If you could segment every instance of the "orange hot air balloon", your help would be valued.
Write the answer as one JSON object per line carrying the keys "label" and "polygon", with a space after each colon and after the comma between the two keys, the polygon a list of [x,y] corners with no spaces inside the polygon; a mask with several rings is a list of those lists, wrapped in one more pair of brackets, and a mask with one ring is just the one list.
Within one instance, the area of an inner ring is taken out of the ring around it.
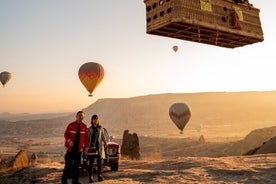
{"label": "orange hot air balloon", "polygon": [[80,80],[89,93],[88,97],[89,96],[93,96],[92,94],[96,87],[100,84],[103,79],[104,75],[104,69],[102,65],[98,63],[93,62],[90,62],[83,64],[79,69],[78,75]]}

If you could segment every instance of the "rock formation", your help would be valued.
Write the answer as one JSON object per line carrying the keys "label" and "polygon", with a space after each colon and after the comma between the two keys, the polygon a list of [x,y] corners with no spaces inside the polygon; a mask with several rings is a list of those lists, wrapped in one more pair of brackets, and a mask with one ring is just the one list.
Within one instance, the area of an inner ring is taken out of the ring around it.
{"label": "rock formation", "polygon": [[203,135],[201,135],[198,141],[200,145],[201,144],[205,144],[205,139]]}
{"label": "rock formation", "polygon": [[139,160],[141,157],[140,150],[139,139],[137,134],[135,133],[131,134],[130,135],[129,130],[125,130],[123,136],[122,144],[121,149],[121,153],[122,157],[126,157],[132,159],[132,160],[134,159]]}
{"label": "rock formation", "polygon": [[38,158],[38,156],[34,153],[33,153],[30,158],[29,161],[29,165],[33,165],[37,162]]}
{"label": "rock formation", "polygon": [[0,171],[3,172],[3,171],[18,170],[31,166],[35,164],[38,158],[36,154],[33,154],[29,159],[26,151],[24,150],[20,150],[16,155],[15,157],[9,157],[5,159],[1,160],[0,165]]}
{"label": "rock formation", "polygon": [[15,169],[20,169],[26,167],[30,166],[29,165],[29,160],[27,154],[28,153],[24,150],[21,150],[21,152],[20,150],[14,158],[12,162],[12,168]]}

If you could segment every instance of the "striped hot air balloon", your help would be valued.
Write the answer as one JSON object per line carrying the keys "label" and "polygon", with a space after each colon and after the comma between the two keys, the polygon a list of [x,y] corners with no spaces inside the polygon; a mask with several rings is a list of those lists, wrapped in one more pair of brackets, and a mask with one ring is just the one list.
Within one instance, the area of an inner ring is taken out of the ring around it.
{"label": "striped hot air balloon", "polygon": [[100,84],[104,77],[104,69],[102,65],[98,63],[94,62],[90,62],[83,64],[79,69],[78,75],[81,82],[87,90],[89,93],[88,97],[89,96],[93,96],[92,94],[96,87]]}

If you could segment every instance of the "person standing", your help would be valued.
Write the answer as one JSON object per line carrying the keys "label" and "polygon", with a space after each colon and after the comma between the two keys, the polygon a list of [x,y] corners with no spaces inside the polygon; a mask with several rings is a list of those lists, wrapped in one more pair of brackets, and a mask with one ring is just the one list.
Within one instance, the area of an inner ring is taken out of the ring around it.
{"label": "person standing", "polygon": [[65,140],[65,147],[67,151],[65,155],[65,166],[63,171],[62,180],[62,184],[67,184],[67,180],[69,177],[70,173],[72,173],[73,180],[72,183],[75,184],[80,184],[79,179],[79,170],[81,155],[84,151],[85,156],[87,154],[88,148],[88,132],[87,127],[85,123],[83,123],[84,116],[84,112],[82,111],[78,111],[76,115],[76,120],[68,125],[64,134]]}
{"label": "person standing", "polygon": [[89,149],[88,154],[89,164],[88,168],[89,176],[89,183],[93,183],[94,182],[93,177],[93,164],[95,159],[97,159],[97,169],[98,181],[103,181],[104,179],[102,175],[101,176],[102,164],[101,162],[104,157],[105,159],[105,149],[107,145],[105,138],[104,138],[102,126],[100,124],[98,116],[95,113],[91,118],[91,125],[88,129],[88,135]]}

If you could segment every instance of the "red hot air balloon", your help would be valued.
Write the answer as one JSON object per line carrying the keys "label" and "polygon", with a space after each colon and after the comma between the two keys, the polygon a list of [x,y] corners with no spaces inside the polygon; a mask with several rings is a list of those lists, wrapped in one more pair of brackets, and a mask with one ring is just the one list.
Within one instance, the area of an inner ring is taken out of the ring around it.
{"label": "red hot air balloon", "polygon": [[102,65],[98,63],[93,62],[90,62],[83,64],[79,69],[78,75],[80,80],[89,93],[88,97],[89,96],[93,96],[92,94],[96,87],[100,84],[103,79],[104,75],[104,69]]}

